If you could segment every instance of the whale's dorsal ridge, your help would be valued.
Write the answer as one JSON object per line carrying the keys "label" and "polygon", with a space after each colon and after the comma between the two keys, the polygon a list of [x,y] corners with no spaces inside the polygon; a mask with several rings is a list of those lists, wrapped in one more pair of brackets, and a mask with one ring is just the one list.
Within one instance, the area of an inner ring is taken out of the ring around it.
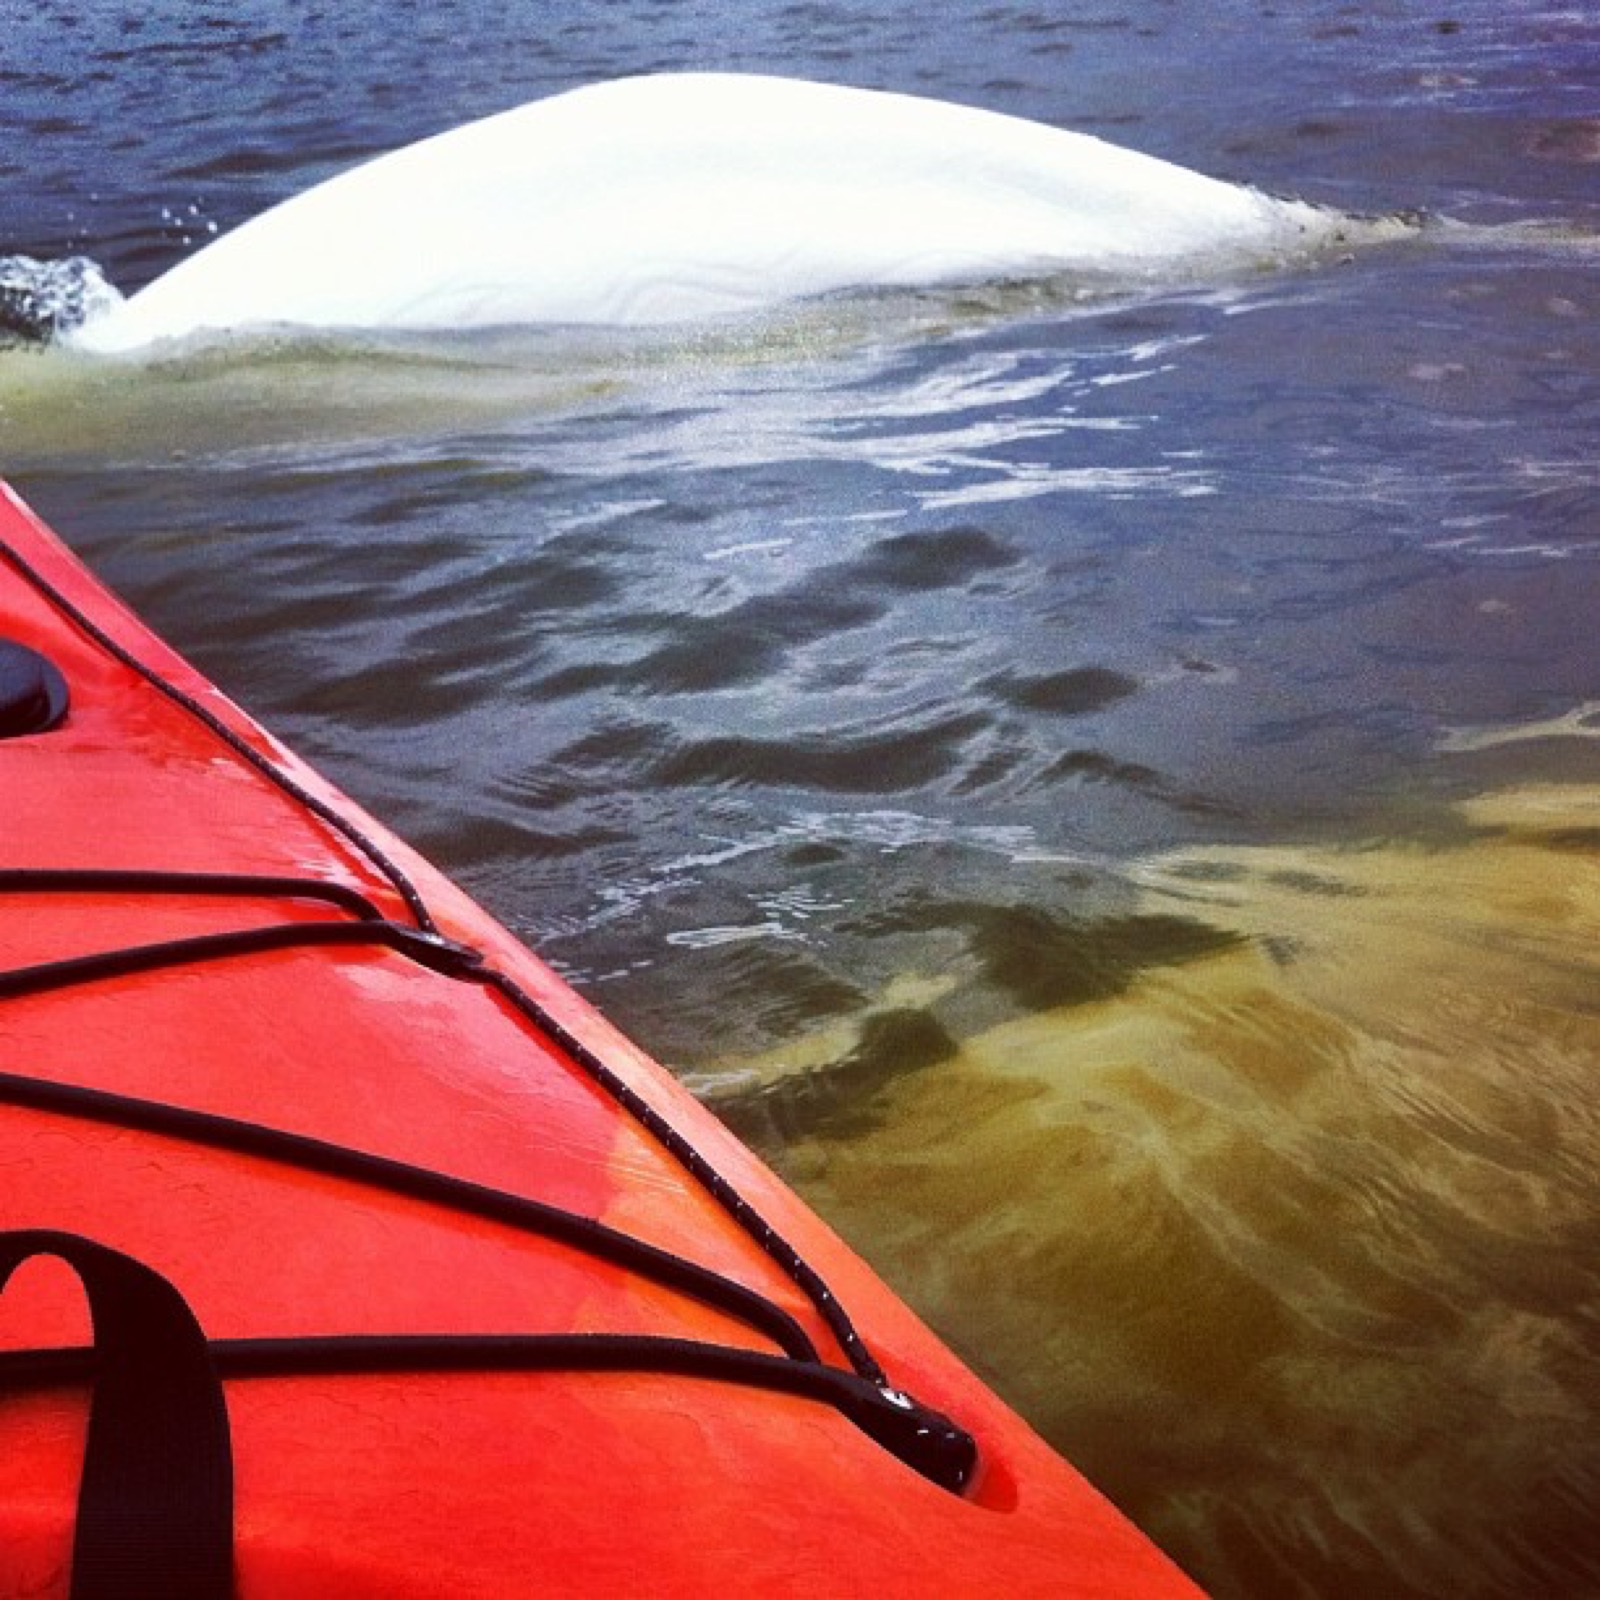
{"label": "whale's dorsal ridge", "polygon": [[1280,201],[1090,137],[1000,113],[900,93],[749,74],[684,73],[631,77],[576,88],[446,131],[352,169],[283,202],[186,259],[141,292],[88,321],[74,337],[86,349],[123,350],[202,331],[258,327],[439,329],[537,323],[640,324],[724,316],[799,297],[856,288],[901,288],[1071,272],[1134,276],[1232,265],[1311,248],[1346,220],[1294,201]]}

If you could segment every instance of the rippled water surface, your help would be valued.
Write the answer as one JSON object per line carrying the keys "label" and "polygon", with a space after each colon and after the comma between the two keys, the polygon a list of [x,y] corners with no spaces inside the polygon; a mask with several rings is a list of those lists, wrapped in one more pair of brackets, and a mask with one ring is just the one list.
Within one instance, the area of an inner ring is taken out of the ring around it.
{"label": "rippled water surface", "polygon": [[1582,6],[1128,3],[972,7],[812,4],[554,5],[128,6],[40,1],[0,37],[0,254],[88,255],[131,290],[211,235],[367,154],[587,79],[671,67],[770,69],[944,96],[1076,127],[1226,177],[1364,213],[1421,212],[1416,237],[1309,267],[1085,301],[1060,284],[832,301],[728,328],[256,343],[123,362],[0,349],[0,468],[169,637],[282,734],[461,878],[750,1137],[1006,1395],[1219,1596],[1559,1596],[1600,1594],[1600,957],[1600,285],[1600,23]]}

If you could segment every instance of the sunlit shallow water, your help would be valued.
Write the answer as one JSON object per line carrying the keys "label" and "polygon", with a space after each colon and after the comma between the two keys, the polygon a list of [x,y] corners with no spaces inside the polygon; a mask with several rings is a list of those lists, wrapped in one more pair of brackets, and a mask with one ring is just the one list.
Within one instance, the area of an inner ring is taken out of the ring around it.
{"label": "sunlit shallow water", "polygon": [[[827,303],[733,328],[648,337],[531,330],[461,339],[291,341],[99,364],[56,351],[0,351],[0,455],[9,476],[154,623],[291,741],[463,879],[752,1139],[1043,1430],[1219,1595],[1579,1595],[1600,1590],[1594,951],[1600,832],[1596,286],[1597,33],[1582,13],[1462,7],[1425,20],[1323,7],[970,13],[927,27],[924,7],[755,7],[737,46],[704,7],[524,25],[460,4],[396,31],[351,6],[313,26],[125,20],[111,7],[40,8],[0,49],[6,100],[31,140],[0,201],[0,252],[87,253],[130,288],[201,236],[367,152],[587,77],[654,66],[759,66],[944,94],[1067,123],[1227,176],[1374,214],[1412,208],[1471,224],[1312,266],[1164,293],[1087,298],[1061,284]],[[177,78],[200,113],[181,127],[153,112]]]}

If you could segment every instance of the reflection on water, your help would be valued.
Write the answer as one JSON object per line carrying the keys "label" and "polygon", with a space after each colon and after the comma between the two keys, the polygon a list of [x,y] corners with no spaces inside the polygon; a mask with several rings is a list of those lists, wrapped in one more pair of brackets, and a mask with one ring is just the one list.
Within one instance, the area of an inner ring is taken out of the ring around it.
{"label": "reflection on water", "polygon": [[[710,1065],[692,1080],[1073,1457],[1224,1594],[1588,1594],[1600,1583],[1600,1118],[1600,790],[1550,786],[1496,791],[1460,806],[1456,835],[1429,845],[1206,847],[1165,854],[1137,867],[1138,909],[1081,924],[951,905],[925,907],[930,949],[955,928],[961,954],[794,1047]],[[960,1020],[1000,1001],[1012,1014],[971,1033]]]}

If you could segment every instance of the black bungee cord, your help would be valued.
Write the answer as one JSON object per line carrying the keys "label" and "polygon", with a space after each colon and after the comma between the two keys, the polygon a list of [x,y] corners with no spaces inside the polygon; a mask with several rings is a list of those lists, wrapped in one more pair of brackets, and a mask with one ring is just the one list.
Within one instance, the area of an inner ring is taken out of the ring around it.
{"label": "black bungee cord", "polygon": [[[0,1073],[0,1099],[63,1115],[85,1116],[311,1168],[558,1237],[716,1306],[774,1340],[783,1356],[642,1335],[615,1335],[587,1345],[573,1336],[402,1336],[364,1344],[335,1336],[271,1355],[268,1340],[217,1345],[219,1365],[242,1376],[305,1361],[380,1361],[408,1350],[426,1366],[479,1360],[528,1367],[564,1364],[591,1371],[641,1364],[652,1370],[691,1371],[826,1398],[917,1470],[956,1491],[970,1481],[977,1449],[963,1429],[896,1390],[823,1278],[665,1116],[509,974],[488,962],[481,952],[444,937],[412,878],[355,822],[309,790],[202,703],[113,638],[2,538],[0,556],[81,633],[202,725],[268,781],[343,838],[394,888],[410,914],[411,926],[390,920],[361,892],[345,885],[286,877],[145,870],[0,869],[0,893],[120,892],[321,900],[354,919],[282,923],[81,955],[0,973],[0,1000],[141,972],[294,947],[374,945],[385,947],[442,975],[491,989],[660,1143],[804,1293],[850,1362],[852,1373],[825,1365],[799,1323],[765,1296],[588,1218],[372,1154],[191,1109]],[[57,1372],[76,1357],[57,1353],[40,1359]]]}

